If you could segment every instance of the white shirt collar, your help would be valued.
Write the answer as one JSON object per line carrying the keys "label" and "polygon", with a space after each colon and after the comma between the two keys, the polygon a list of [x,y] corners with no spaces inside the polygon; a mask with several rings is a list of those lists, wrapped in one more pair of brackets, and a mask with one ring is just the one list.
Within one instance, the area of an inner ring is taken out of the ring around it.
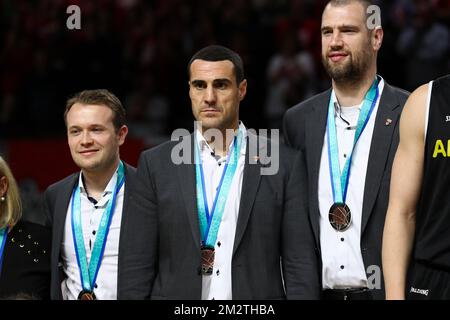
{"label": "white shirt collar", "polygon": [[[208,143],[204,137],[200,130],[200,128],[198,128],[195,133],[198,146],[200,151],[202,152],[206,151],[214,153],[214,151]],[[242,121],[239,121],[239,125],[238,129],[242,132],[243,141],[242,142],[241,149],[240,151],[241,155],[246,153],[246,146],[247,130],[245,126]],[[231,141],[229,146],[228,146],[227,150],[228,152],[232,144],[232,142]]]}
{"label": "white shirt collar", "polygon": [[[118,170],[119,166],[118,165],[113,175],[109,181],[102,195],[102,197],[108,194],[109,194],[113,193],[115,188],[118,174]],[[79,177],[79,184],[81,193],[87,196],[88,195],[87,190],[84,185],[84,180],[82,176],[82,172],[81,170]]]}
{"label": "white shirt collar", "polygon": [[[334,108],[335,112],[335,117],[339,117],[339,110],[342,114],[343,113],[342,111],[347,108],[342,108],[339,103],[336,96],[335,91],[333,88],[331,95],[331,97],[333,104],[336,102],[337,109],[336,107]],[[377,77],[379,80],[378,84],[379,94],[378,100],[380,100],[381,96],[384,86],[385,83],[383,78],[379,75],[377,75]],[[363,104],[364,100],[359,104],[348,108],[350,109],[358,109],[358,111],[360,111]]]}

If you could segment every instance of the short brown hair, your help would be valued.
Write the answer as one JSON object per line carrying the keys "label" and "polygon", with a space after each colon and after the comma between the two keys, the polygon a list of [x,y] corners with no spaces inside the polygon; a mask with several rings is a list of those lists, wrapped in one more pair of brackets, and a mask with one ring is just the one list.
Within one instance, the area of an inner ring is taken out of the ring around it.
{"label": "short brown hair", "polygon": [[354,2],[361,3],[364,8],[366,11],[369,6],[373,5],[373,1],[369,0],[331,0],[327,3],[330,5],[334,6],[334,7],[338,6],[342,6],[350,4]]}
{"label": "short brown hair", "polygon": [[[367,16],[367,10],[369,7],[370,6],[374,4],[375,3],[371,0],[330,0],[325,7],[324,11],[325,13],[325,9],[329,6],[335,7],[339,7],[349,5],[353,3],[358,3],[362,5],[364,12]],[[366,26],[367,31],[370,33],[371,30]]]}
{"label": "short brown hair", "polygon": [[237,53],[230,49],[226,47],[218,45],[211,45],[206,47],[205,47],[195,53],[189,62],[187,70],[190,79],[190,67],[194,60],[198,59],[208,61],[219,61],[228,60],[233,63],[236,80],[238,85],[243,81],[245,77],[244,72],[244,68],[243,63],[241,57]]}
{"label": "short brown hair", "polygon": [[126,112],[121,102],[114,94],[109,91],[105,89],[96,89],[94,90],[85,90],[75,94],[75,95],[68,99],[66,103],[66,108],[64,114],[64,119],[67,127],[67,115],[73,105],[77,103],[83,104],[98,105],[105,105],[113,111],[113,124],[117,132],[126,122]]}

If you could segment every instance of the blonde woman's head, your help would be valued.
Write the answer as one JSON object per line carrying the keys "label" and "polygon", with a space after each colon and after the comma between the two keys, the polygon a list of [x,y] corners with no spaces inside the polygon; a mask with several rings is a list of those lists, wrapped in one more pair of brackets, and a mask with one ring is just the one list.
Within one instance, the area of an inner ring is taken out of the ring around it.
{"label": "blonde woman's head", "polygon": [[0,155],[0,228],[8,227],[12,227],[17,223],[21,216],[21,209],[22,209],[18,187],[16,182],[8,165]]}

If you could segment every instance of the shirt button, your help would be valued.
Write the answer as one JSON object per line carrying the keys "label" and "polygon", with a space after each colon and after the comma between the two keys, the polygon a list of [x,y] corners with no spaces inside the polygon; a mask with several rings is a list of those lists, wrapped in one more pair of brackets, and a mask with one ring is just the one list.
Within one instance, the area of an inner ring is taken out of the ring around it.
{"label": "shirt button", "polygon": [[93,229],[92,234],[95,235],[96,233],[95,229],[94,231]]}
{"label": "shirt button", "polygon": [[343,158],[347,158],[347,154],[342,155],[345,157]]}
{"label": "shirt button", "polygon": [[218,269],[216,272],[217,277],[218,275],[219,277],[220,272]]}
{"label": "shirt button", "polygon": [[219,241],[217,244],[218,248],[219,247],[221,246],[221,242]]}
{"label": "shirt button", "polygon": [[340,267],[343,271],[344,267],[342,264]]}
{"label": "shirt button", "polygon": [[96,284],[95,283],[94,288],[98,288],[98,285]]}
{"label": "shirt button", "polygon": [[344,238],[339,239],[343,242],[344,242]]}

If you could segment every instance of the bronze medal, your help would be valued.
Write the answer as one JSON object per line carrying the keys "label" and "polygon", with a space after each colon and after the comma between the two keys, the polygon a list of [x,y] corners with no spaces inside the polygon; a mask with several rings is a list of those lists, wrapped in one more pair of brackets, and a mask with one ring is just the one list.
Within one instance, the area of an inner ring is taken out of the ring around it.
{"label": "bronze medal", "polygon": [[79,293],[78,300],[96,300],[96,296],[95,296],[94,292],[86,290],[84,290]]}
{"label": "bronze medal", "polygon": [[331,207],[329,211],[329,221],[332,227],[336,230],[341,232],[344,231],[348,229],[351,223],[351,212],[349,208],[346,204],[342,203],[334,203]]}
{"label": "bronze medal", "polygon": [[215,254],[214,248],[210,247],[202,247],[201,250],[201,264],[202,274],[205,275],[211,275],[213,271],[213,269]]}

